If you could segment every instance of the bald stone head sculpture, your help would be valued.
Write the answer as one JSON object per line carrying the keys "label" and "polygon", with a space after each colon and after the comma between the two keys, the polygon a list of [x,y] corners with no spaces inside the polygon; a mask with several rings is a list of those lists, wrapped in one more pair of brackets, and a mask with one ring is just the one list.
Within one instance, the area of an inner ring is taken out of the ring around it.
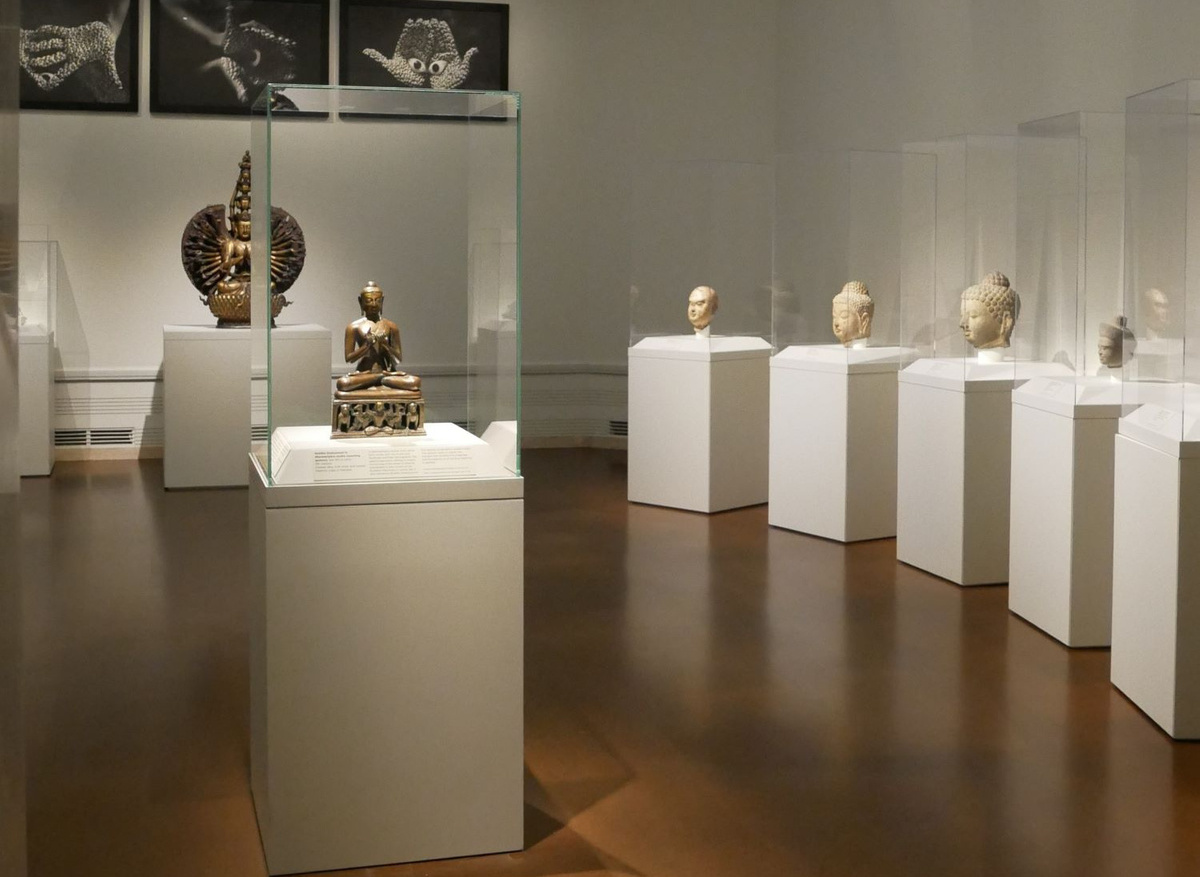
{"label": "bald stone head sculpture", "polygon": [[715,290],[707,286],[697,286],[689,295],[687,312],[689,321],[698,334],[704,332],[710,324],[718,308],[718,297]]}

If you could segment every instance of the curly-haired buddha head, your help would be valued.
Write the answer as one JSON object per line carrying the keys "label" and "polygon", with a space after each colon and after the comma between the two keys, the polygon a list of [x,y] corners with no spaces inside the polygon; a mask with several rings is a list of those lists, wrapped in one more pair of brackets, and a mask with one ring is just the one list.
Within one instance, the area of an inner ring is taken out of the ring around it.
{"label": "curly-haired buddha head", "polygon": [[1010,285],[1008,278],[1000,272],[989,273],[979,284],[968,287],[961,295],[961,311],[960,328],[968,341],[978,350],[984,350],[1009,347],[1011,335],[1020,311],[1020,298]]}
{"label": "curly-haired buddha head", "polygon": [[874,303],[865,284],[858,281],[852,281],[845,284],[842,289],[832,300],[832,329],[839,342],[847,346],[857,341],[864,341],[870,337],[874,310]]}

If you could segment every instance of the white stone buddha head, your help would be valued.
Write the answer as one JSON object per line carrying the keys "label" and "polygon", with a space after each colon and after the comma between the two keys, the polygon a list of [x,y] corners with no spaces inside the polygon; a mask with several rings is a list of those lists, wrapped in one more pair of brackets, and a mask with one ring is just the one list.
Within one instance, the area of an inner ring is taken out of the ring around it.
{"label": "white stone buddha head", "polygon": [[960,328],[968,341],[978,350],[1009,347],[1011,335],[1020,311],[1020,300],[1006,276],[998,272],[989,273],[979,284],[968,287],[961,295],[961,311]]}
{"label": "white stone buddha head", "polygon": [[874,309],[874,303],[865,284],[858,281],[852,281],[845,284],[841,291],[832,299],[832,329],[839,342],[847,346],[856,341],[864,340],[870,338]]}

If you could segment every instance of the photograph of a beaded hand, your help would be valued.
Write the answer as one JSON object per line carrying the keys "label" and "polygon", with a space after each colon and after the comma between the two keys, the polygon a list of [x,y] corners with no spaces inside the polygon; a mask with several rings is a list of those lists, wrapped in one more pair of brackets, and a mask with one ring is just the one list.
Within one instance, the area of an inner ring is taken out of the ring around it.
{"label": "photograph of a beaded hand", "polygon": [[342,0],[340,35],[340,81],[342,85],[393,86],[435,89],[506,90],[508,82],[508,5],[491,3],[442,3],[419,0]]}
{"label": "photograph of a beaded hand", "polygon": [[329,0],[151,0],[150,108],[152,112],[247,114],[267,83],[327,84],[328,78]]}
{"label": "photograph of a beaded hand", "polygon": [[21,108],[28,109],[106,110],[137,112],[138,3],[127,0],[22,0],[19,48]]}

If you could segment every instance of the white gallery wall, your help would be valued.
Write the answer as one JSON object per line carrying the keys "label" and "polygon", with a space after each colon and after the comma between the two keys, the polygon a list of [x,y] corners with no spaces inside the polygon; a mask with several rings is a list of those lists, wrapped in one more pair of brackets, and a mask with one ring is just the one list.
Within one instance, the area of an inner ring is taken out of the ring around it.
{"label": "white gallery wall", "polygon": [[[809,147],[885,148],[954,133],[1013,133],[1020,122],[1072,110],[1121,110],[1127,94],[1200,73],[1200,6],[1185,0],[852,0],[510,0],[510,86],[523,95],[523,312],[526,435],[598,435],[624,416],[624,371],[628,329],[632,180],[652,160],[769,161],[773,154]],[[211,320],[182,272],[177,252],[182,228],[195,209],[227,199],[241,151],[249,145],[249,121],[217,117],[152,116],[148,111],[148,3],[143,0],[142,109],[136,116],[25,111],[21,128],[21,225],[61,242],[59,336],[64,382],[59,384],[58,425],[136,425],[153,445],[160,402],[155,395],[163,323],[203,323]],[[316,236],[287,321],[316,320],[337,329],[354,315],[353,293],[366,280],[365,251],[321,231],[337,225],[336,211],[354,208],[301,197],[286,204]],[[461,346],[456,320],[404,312],[403,299],[395,301],[413,371],[455,359],[446,352]],[[295,121],[314,130],[314,151],[343,121]],[[365,161],[373,146],[365,135],[345,161]],[[397,250],[396,260],[409,259],[417,283],[422,253]],[[334,286],[345,305],[316,306]],[[336,69],[336,0],[332,65]]]}
{"label": "white gallery wall", "polygon": [[813,147],[893,148],[904,143],[963,133],[1014,134],[1019,123],[1073,111],[1123,111],[1126,96],[1169,82],[1200,75],[1200,4],[1185,0],[901,0],[779,0],[779,151]]}
{"label": "white gallery wall", "polygon": [[[510,0],[510,88],[522,93],[523,307],[526,415],[534,434],[587,434],[624,415],[623,371],[628,332],[630,182],[636,165],[652,159],[767,160],[775,149],[775,0],[730,4],[714,0]],[[148,2],[142,1],[141,110],[137,115],[25,111],[21,127],[21,222],[24,230],[60,242],[58,342],[62,369],[58,404],[59,426],[136,424],[148,445],[156,443],[160,402],[154,381],[161,364],[161,325],[212,322],[179,265],[179,238],[190,215],[207,204],[227,202],[242,151],[250,146],[248,119],[149,114],[148,108]],[[372,274],[370,242],[336,240],[339,213],[356,209],[354,203],[331,203],[317,180],[311,194],[278,199],[310,233],[307,267],[291,293],[287,322],[319,321],[336,330],[356,315],[355,293]],[[399,298],[389,315],[401,322],[410,366],[446,364],[466,328],[440,314],[406,314]],[[324,161],[368,162],[376,143],[362,123],[297,119],[288,125],[313,132],[310,165]],[[417,283],[429,254],[397,232],[395,259]],[[340,127],[362,132],[345,154],[329,155],[328,142],[346,143]],[[333,0],[332,70],[336,71],[337,0]]]}

